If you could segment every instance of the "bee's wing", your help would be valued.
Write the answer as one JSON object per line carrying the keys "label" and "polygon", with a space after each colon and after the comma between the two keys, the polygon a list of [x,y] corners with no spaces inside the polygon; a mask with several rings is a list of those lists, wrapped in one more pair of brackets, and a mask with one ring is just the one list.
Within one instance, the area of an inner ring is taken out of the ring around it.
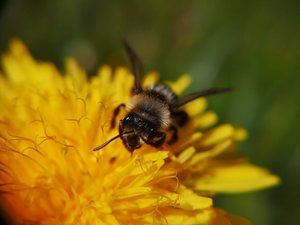
{"label": "bee's wing", "polygon": [[135,78],[135,85],[133,89],[134,94],[135,93],[139,93],[142,91],[141,82],[141,76],[143,75],[144,71],[143,65],[141,61],[137,55],[135,51],[125,39],[123,39],[123,45],[128,56],[130,61],[131,67],[132,72]]}
{"label": "bee's wing", "polygon": [[172,106],[176,109],[184,105],[189,102],[194,100],[198,98],[207,96],[221,93],[230,91],[233,89],[231,88],[212,88],[210,89],[209,89],[193,93],[186,96],[182,98],[177,100]]}

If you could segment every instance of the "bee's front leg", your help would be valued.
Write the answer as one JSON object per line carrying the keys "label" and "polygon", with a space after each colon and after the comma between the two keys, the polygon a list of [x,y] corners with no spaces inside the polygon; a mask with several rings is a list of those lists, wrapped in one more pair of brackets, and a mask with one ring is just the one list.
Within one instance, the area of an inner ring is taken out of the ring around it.
{"label": "bee's front leg", "polygon": [[122,104],[121,104],[114,109],[113,113],[113,117],[111,123],[111,129],[113,129],[115,127],[116,123],[116,118],[120,112],[120,109],[126,106],[125,105],[123,102]]}
{"label": "bee's front leg", "polygon": [[159,147],[164,143],[166,138],[166,134],[163,132],[156,132],[155,135],[151,141],[148,140],[146,143],[151,145],[155,147]]}
{"label": "bee's front leg", "polygon": [[170,140],[167,141],[168,144],[174,144],[178,139],[178,131],[176,126],[172,125],[171,126],[168,130],[173,132],[171,136]]}

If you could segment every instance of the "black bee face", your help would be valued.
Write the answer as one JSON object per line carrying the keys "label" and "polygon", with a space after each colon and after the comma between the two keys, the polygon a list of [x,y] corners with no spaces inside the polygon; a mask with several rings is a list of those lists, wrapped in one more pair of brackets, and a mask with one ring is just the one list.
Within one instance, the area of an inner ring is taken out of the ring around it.
{"label": "black bee face", "polygon": [[119,122],[119,130],[120,136],[127,149],[132,152],[134,150],[138,148],[140,148],[143,143],[146,143],[153,146],[158,147],[162,145],[165,139],[165,133],[157,131],[152,123],[144,118],[141,117],[133,113],[128,115],[125,118]]}
{"label": "black bee face", "polygon": [[120,121],[119,126],[119,133],[122,135],[120,136],[127,149],[131,152],[136,149],[141,147],[141,137],[139,136],[138,127],[139,123],[141,122],[139,118],[131,114],[129,115],[127,115],[124,119]]}
{"label": "black bee face", "polygon": [[132,152],[136,149],[137,149],[141,147],[141,138],[136,134],[128,134],[130,135],[122,136],[121,137],[121,138],[127,149],[131,152]]}

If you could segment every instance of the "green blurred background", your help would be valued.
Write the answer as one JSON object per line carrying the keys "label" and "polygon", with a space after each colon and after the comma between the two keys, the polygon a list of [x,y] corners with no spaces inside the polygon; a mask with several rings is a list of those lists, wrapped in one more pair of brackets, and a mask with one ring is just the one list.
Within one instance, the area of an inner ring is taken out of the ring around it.
{"label": "green blurred background", "polygon": [[282,178],[282,184],[277,187],[259,192],[233,195],[221,195],[216,198],[215,205],[228,211],[248,218],[256,225],[300,224],[300,103],[300,1],[293,0],[281,1],[275,0],[271,1],[203,0],[172,1],[168,0],[137,1],[55,0],[50,1],[34,0],[2,0],[0,10],[0,52],[6,51],[10,38],[19,37],[25,42],[35,57],[40,60],[52,61],[62,69],[65,56],[75,56],[83,67],[91,74],[95,74],[99,65],[108,64],[115,66],[120,65],[129,65],[119,40],[123,37],[127,38],[141,56],[147,70],[158,70],[164,79],[175,79],[184,72],[193,75],[194,82],[188,91],[197,90],[214,86],[234,87],[234,92],[210,98],[210,107],[220,113],[220,122],[228,122],[247,128],[250,134],[249,139],[241,145],[241,149],[254,163],[268,168]]}

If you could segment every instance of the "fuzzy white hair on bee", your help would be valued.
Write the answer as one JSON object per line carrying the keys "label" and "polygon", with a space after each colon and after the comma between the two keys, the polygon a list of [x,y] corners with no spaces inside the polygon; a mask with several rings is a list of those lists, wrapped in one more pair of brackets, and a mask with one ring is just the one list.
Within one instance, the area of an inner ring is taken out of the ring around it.
{"label": "fuzzy white hair on bee", "polygon": [[[179,98],[171,89],[171,88],[163,84],[153,84],[143,90],[141,83],[141,78],[144,73],[141,61],[133,49],[126,40],[123,40],[123,45],[131,64],[131,70],[134,76],[134,86],[132,90],[132,96],[127,103],[123,103],[116,107],[113,113],[113,117],[111,123],[111,129],[114,129],[116,125],[116,119],[122,109],[126,110],[126,116],[119,121],[119,134],[115,136],[101,145],[93,149],[95,151],[102,149],[113,141],[119,138],[122,140],[125,146],[131,153],[145,144],[158,148],[166,143],[170,145],[174,143],[179,139],[177,129],[185,125],[189,120],[188,115],[181,107],[189,102],[201,97],[207,96],[230,91],[232,88],[213,88],[193,93],[182,98]],[[167,132],[171,133],[169,140],[166,140]]]}

